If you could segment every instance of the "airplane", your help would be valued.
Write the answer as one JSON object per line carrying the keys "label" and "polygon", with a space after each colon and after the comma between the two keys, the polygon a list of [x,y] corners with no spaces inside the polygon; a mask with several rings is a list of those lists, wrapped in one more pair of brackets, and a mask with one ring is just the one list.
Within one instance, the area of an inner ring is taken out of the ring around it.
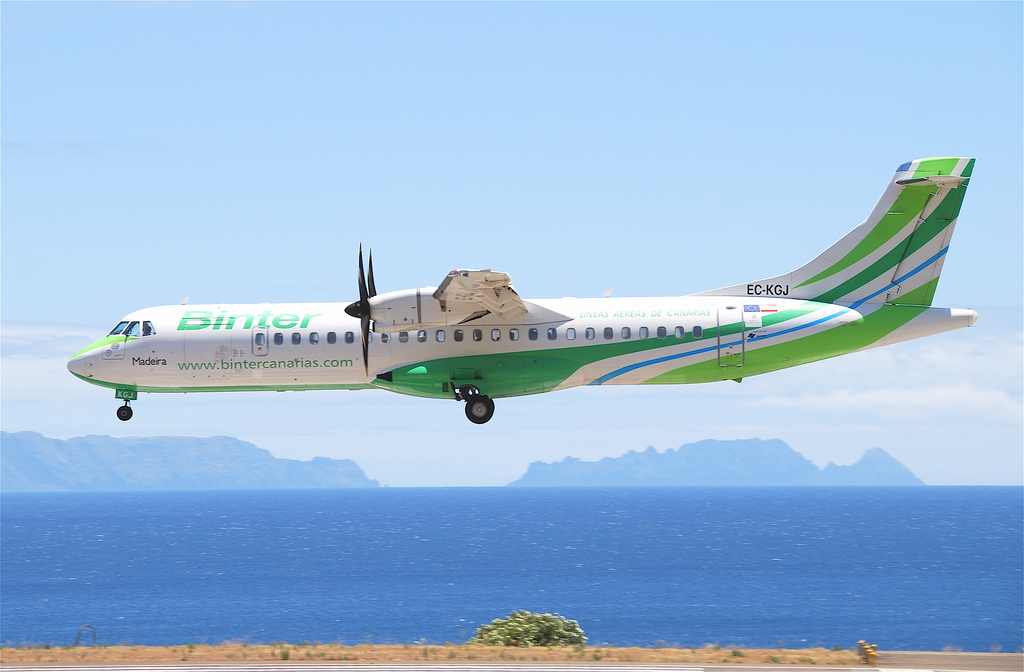
{"label": "airplane", "polygon": [[463,401],[467,418],[478,425],[491,420],[497,399],[585,386],[700,383],[733,380],[974,325],[979,317],[974,310],[932,307],[937,283],[975,162],[973,158],[933,157],[901,164],[866,220],[804,266],[782,275],[683,296],[523,300],[515,290],[508,274],[489,270],[452,270],[438,286],[377,293],[371,255],[365,272],[361,245],[358,260],[358,301],[351,303],[186,304],[152,307],[129,313],[105,336],[75,354],[66,366],[78,379],[114,390],[119,420],[130,420],[138,393],[382,389],[413,396]]}

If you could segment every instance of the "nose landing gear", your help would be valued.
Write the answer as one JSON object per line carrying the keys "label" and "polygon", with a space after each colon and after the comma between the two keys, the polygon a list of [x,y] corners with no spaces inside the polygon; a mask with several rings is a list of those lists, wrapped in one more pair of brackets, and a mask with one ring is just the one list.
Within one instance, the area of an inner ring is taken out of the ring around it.
{"label": "nose landing gear", "polygon": [[131,419],[133,415],[133,412],[129,404],[129,401],[126,400],[123,406],[119,407],[116,412],[117,418],[122,421],[127,421]]}
{"label": "nose landing gear", "polygon": [[465,411],[467,418],[472,422],[476,424],[483,424],[489,421],[493,415],[495,408],[494,402],[488,396],[481,394],[479,389],[471,385],[465,385],[455,388],[455,400],[463,400],[466,402]]}
{"label": "nose landing gear", "polygon": [[115,399],[124,400],[124,405],[118,408],[116,412],[117,418],[122,421],[127,421],[132,418],[133,412],[130,406],[130,401],[137,399],[137,391],[133,389],[115,389]]}

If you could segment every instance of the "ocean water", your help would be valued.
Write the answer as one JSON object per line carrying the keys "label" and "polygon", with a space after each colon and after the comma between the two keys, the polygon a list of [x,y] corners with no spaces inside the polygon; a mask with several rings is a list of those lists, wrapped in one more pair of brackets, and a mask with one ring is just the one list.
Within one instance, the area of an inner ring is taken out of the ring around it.
{"label": "ocean water", "polygon": [[141,493],[9,494],[0,495],[0,643],[70,644],[81,625],[92,624],[100,642],[156,645],[234,641],[462,642],[480,625],[518,609],[558,613],[579,621],[592,644],[655,645],[659,643],[748,647],[851,646],[862,637],[887,649],[1019,650],[1024,642],[1024,489],[1015,487],[921,487],[913,488],[627,488],[541,489],[479,488]]}

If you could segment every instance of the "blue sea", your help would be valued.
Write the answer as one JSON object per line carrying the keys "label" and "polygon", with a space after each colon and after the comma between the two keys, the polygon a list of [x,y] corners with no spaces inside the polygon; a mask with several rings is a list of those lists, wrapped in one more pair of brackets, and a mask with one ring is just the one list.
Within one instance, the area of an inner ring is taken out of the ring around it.
{"label": "blue sea", "polygon": [[82,624],[94,626],[99,642],[155,645],[196,643],[296,641],[357,643],[465,642],[477,627],[518,609],[557,613],[578,621],[592,644],[763,647],[850,646],[862,638],[890,650],[961,648],[974,651],[1017,651],[1024,644],[1023,489],[1016,487],[920,487],[912,488],[472,488],[145,493],[2,494],[0,506],[0,643],[70,644]]}

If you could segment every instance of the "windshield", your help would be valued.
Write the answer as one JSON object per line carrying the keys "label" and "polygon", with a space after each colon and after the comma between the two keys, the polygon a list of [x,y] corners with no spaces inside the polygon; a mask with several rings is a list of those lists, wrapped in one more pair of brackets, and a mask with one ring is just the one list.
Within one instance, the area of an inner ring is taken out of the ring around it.
{"label": "windshield", "polygon": [[121,321],[110,331],[108,335],[116,335],[121,333],[128,324],[128,321]]}

